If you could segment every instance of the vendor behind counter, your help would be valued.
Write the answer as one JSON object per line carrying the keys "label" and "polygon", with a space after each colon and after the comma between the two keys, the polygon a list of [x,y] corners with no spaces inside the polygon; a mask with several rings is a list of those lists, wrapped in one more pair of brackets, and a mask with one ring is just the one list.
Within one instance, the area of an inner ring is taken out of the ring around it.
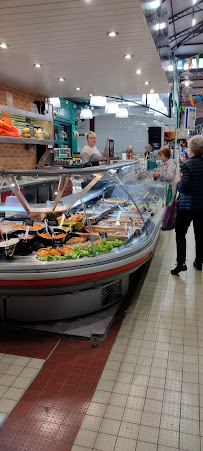
{"label": "vendor behind counter", "polygon": [[83,148],[81,153],[82,165],[85,169],[85,167],[97,166],[101,164],[105,164],[107,162],[106,161],[96,147],[96,135],[94,132],[90,131],[86,134],[87,144],[84,148]]}

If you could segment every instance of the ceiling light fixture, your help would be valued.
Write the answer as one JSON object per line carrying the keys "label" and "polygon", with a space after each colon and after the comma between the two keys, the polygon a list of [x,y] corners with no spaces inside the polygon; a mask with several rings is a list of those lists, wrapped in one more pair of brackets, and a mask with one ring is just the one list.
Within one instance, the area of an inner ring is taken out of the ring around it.
{"label": "ceiling light fixture", "polygon": [[155,1],[151,1],[149,4],[150,8],[153,9],[159,8],[161,4],[161,0],[153,0]]}
{"label": "ceiling light fixture", "polygon": [[151,83],[149,81],[145,81],[144,83],[145,85],[149,85]]}
{"label": "ceiling light fixture", "polygon": [[119,110],[116,114],[116,118],[128,118],[128,112],[127,108],[119,108]]}
{"label": "ceiling light fixture", "polygon": [[119,32],[111,31],[112,32],[108,32],[107,35],[112,38],[118,36]]}
{"label": "ceiling light fixture", "polygon": [[80,119],[92,119],[93,117],[92,111],[91,111],[89,107],[85,107],[85,108],[81,110],[80,117]]}
{"label": "ceiling light fixture", "polygon": [[59,76],[58,81],[63,82],[65,81],[65,78],[61,77],[60,78]]}
{"label": "ceiling light fixture", "polygon": [[193,17],[192,22],[192,26],[195,26],[196,24],[196,19],[197,18]]}
{"label": "ceiling light fixture", "polygon": [[127,54],[123,56],[125,57],[123,58],[128,59],[130,59],[134,56],[131,54]]}
{"label": "ceiling light fixture", "polygon": [[42,66],[43,65],[39,63],[36,63],[32,65],[37,68],[41,68]]}
{"label": "ceiling light fixture", "polygon": [[150,92],[152,95],[154,93],[154,89],[151,89]]}
{"label": "ceiling light fixture", "polygon": [[105,107],[107,103],[107,101],[106,97],[100,96],[93,96],[95,95],[91,96],[90,101],[90,105],[93,106],[101,107]]}
{"label": "ceiling light fixture", "polygon": [[140,75],[142,73],[141,69],[137,69],[136,72],[137,75]]}
{"label": "ceiling light fixture", "polygon": [[0,46],[2,49],[6,49],[10,46],[4,42],[0,44]]}
{"label": "ceiling light fixture", "polygon": [[80,91],[82,89],[79,87],[75,87],[75,90]]}
{"label": "ceiling light fixture", "polygon": [[114,102],[111,102],[107,103],[107,104],[105,108],[105,113],[108,114],[114,114],[118,113],[119,109],[119,107],[118,103]]}
{"label": "ceiling light fixture", "polygon": [[166,23],[164,22],[160,23],[157,23],[154,27],[155,30],[157,31],[162,30],[166,27]]}

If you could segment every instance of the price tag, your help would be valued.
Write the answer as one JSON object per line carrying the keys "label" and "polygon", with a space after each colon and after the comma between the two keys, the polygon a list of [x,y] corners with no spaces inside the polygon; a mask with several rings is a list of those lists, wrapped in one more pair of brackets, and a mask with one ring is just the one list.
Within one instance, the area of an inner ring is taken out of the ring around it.
{"label": "price tag", "polygon": [[29,219],[25,219],[23,222],[24,225],[27,226],[33,226],[34,221]]}
{"label": "price tag", "polygon": [[34,133],[34,126],[31,122],[29,125],[30,135],[31,138],[35,138]]}
{"label": "price tag", "polygon": [[50,220],[49,222],[48,220],[48,225],[53,227],[57,227],[58,225],[58,221],[56,220]]}

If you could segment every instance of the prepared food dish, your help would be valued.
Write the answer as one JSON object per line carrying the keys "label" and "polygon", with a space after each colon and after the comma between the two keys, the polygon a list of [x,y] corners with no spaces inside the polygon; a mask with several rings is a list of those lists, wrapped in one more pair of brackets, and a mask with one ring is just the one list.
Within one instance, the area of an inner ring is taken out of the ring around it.
{"label": "prepared food dish", "polygon": [[47,249],[41,248],[43,249],[39,249],[37,252],[37,255],[40,257],[45,257],[49,255],[49,250]]}
{"label": "prepared food dish", "polygon": [[[111,251],[115,248],[120,247],[125,243],[122,239],[117,239],[110,241],[105,240],[107,239],[101,239],[94,242],[94,248],[93,250],[91,242],[85,249],[81,247],[85,243],[80,243],[80,245],[71,247],[67,246],[63,248],[57,248],[41,249],[40,252],[38,251],[37,259],[41,261],[49,261],[60,260],[73,259],[77,259],[85,257],[92,257],[96,254],[100,254]],[[47,251],[45,256],[40,255],[43,251]],[[48,251],[48,256],[47,254]]]}
{"label": "prepared food dish", "polygon": [[65,238],[66,234],[54,234],[54,239],[58,239]]}
{"label": "prepared food dish", "polygon": [[18,243],[19,241],[19,239],[17,238],[11,238],[5,241],[1,241],[0,243],[0,247],[5,247],[12,246]]}
{"label": "prepared food dish", "polygon": [[72,254],[73,252],[73,250],[71,246],[67,246],[65,245],[61,248],[60,249],[61,255]]}
{"label": "prepared food dish", "polygon": [[31,239],[35,236],[33,235],[29,235],[29,233],[26,237],[26,234],[22,233],[18,235],[20,239],[26,239],[24,238],[29,239]]}
{"label": "prepared food dish", "polygon": [[64,246],[60,248],[56,248],[50,247],[39,249],[37,252],[38,257],[46,257],[49,255],[55,257],[55,256],[59,256],[73,253],[73,251],[72,247],[65,245]]}
{"label": "prepared food dish", "polygon": [[60,249],[54,248],[52,248],[49,250],[49,254],[53,256],[57,256],[56,255],[58,256],[61,255]]}
{"label": "prepared food dish", "polygon": [[[16,229],[26,230],[26,228],[27,226],[22,223],[18,224],[14,222],[7,222],[9,223],[5,223],[3,224],[12,225],[13,228]],[[44,228],[44,224],[42,223],[35,223],[31,226],[29,226],[29,229],[33,231],[36,231],[42,228],[43,226]]]}
{"label": "prepared food dish", "polygon": [[106,202],[113,203],[111,202],[115,203],[113,202],[118,203],[125,203],[126,201],[126,199],[120,198],[108,198],[104,199],[105,201]]}
{"label": "prepared food dish", "polygon": [[71,213],[70,212],[71,217],[68,218],[67,222],[69,223],[73,223],[82,222],[85,216],[84,214],[78,213],[74,215]]}
{"label": "prepared food dish", "polygon": [[72,244],[85,243],[83,242],[87,241],[87,238],[85,237],[73,237],[69,239],[68,242],[69,245]]}
{"label": "prepared food dish", "polygon": [[52,236],[50,234],[46,233],[40,233],[39,236],[46,239],[52,239]]}

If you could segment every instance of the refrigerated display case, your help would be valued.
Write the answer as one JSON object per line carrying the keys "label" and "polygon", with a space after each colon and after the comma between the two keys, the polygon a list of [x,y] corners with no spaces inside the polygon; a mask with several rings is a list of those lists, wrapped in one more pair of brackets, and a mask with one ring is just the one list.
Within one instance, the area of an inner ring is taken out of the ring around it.
{"label": "refrigerated display case", "polygon": [[[154,181],[151,176],[140,168],[137,162],[131,162],[93,168],[60,170],[52,169],[29,171],[0,171],[0,186],[9,185],[15,196],[0,206],[1,214],[10,208],[11,213],[20,205],[22,210],[27,216],[27,220],[2,219],[0,226],[1,239],[0,244],[0,318],[10,320],[53,320],[72,317],[96,311],[112,304],[122,298],[128,291],[130,274],[150,259],[158,239],[165,202],[165,184]],[[43,204],[29,203],[19,188],[19,178],[37,177],[55,177],[58,186],[54,199]],[[64,197],[67,184],[71,180],[73,187],[73,194]]]}

